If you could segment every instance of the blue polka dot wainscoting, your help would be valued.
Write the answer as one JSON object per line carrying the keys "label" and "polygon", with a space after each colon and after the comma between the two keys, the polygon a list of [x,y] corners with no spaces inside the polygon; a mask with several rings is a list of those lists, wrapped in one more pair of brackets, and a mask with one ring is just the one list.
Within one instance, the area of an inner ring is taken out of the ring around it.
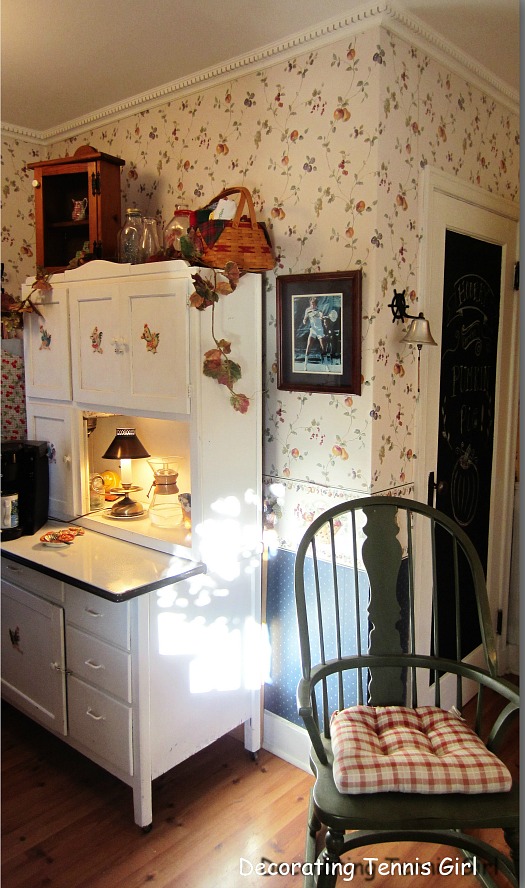
{"label": "blue polka dot wainscoting", "polygon": [[[297,725],[304,726],[297,712],[296,691],[300,675],[299,645],[294,592],[294,575],[295,553],[278,548],[268,563],[267,621],[271,650],[271,681],[265,686],[265,709]],[[351,569],[338,565],[338,574],[341,593],[353,595],[354,585],[354,575]],[[361,629],[362,637],[366,639],[368,632],[366,610],[368,592],[364,573],[360,573],[361,612],[363,616]],[[356,628],[354,621],[349,621],[344,628],[343,644],[347,653],[355,653]],[[322,587],[324,571],[328,580],[333,568],[329,562],[319,564],[319,578]],[[357,687],[350,688],[349,706],[358,702]],[[331,652],[327,644],[326,654],[328,658],[335,655],[335,639],[333,639],[334,648]],[[336,686],[333,690],[333,710],[337,708]],[[364,676],[364,693],[366,696],[366,676]],[[327,610],[332,604],[327,601]]]}

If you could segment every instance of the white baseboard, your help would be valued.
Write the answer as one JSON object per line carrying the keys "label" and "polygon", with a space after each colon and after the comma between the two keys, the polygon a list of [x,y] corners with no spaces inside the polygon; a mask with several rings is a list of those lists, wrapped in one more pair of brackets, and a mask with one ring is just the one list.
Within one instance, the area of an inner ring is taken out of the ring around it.
{"label": "white baseboard", "polygon": [[264,709],[264,721],[263,748],[274,754],[293,765],[311,774],[309,759],[310,742],[306,730]]}

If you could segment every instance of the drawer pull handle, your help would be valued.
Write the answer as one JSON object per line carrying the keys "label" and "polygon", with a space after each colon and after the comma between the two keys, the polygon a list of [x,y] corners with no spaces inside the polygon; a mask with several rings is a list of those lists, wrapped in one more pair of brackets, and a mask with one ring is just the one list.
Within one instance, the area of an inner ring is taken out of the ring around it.
{"label": "drawer pull handle", "polygon": [[101,715],[98,715],[92,711],[90,707],[89,707],[86,712],[86,716],[87,715],[91,718],[96,721],[105,720],[105,717]]}
{"label": "drawer pull handle", "polygon": [[85,665],[86,665],[95,670],[103,669],[106,667],[102,664],[98,664],[92,660],[89,659],[85,661]]}
{"label": "drawer pull handle", "polygon": [[11,571],[12,572],[18,573],[23,571],[23,569],[14,565],[8,564],[6,566],[7,570]]}
{"label": "drawer pull handle", "polygon": [[95,617],[101,617],[104,615],[103,614],[92,609],[88,607],[85,607],[85,612],[89,615]]}

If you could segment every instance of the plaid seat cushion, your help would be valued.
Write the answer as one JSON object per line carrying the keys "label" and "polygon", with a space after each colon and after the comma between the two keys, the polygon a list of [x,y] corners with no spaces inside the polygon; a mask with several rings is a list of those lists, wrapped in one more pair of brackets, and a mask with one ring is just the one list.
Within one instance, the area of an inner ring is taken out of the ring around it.
{"label": "plaid seat cushion", "polygon": [[512,783],[510,772],[494,754],[488,751],[479,737],[458,716],[431,706],[412,709],[401,707],[372,707],[359,705],[334,713],[331,724],[332,746],[334,757],[333,773],[336,786],[341,793],[361,794],[393,791],[417,793],[483,793],[509,791]]}

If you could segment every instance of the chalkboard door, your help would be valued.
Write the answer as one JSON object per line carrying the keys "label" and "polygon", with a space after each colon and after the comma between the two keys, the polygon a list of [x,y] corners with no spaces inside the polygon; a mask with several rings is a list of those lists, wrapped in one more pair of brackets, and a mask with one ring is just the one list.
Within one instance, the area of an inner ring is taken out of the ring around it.
{"label": "chalkboard door", "polygon": [[[436,507],[457,521],[465,530],[476,547],[486,573],[487,565],[494,435],[496,381],[502,269],[502,246],[453,231],[446,230],[441,349]],[[473,590],[464,579],[461,615],[461,653],[464,658],[480,644]],[[440,654],[455,657],[455,633],[452,626],[453,603],[442,609],[443,619],[439,628]],[[446,540],[442,540],[438,585],[441,602],[446,602],[451,586],[451,561],[446,552]]]}
{"label": "chalkboard door", "polygon": [[[494,629],[500,612],[503,632],[497,639],[500,667],[505,670],[506,634],[511,546],[519,380],[519,300],[513,287],[518,245],[519,207],[507,200],[428,166],[423,173],[424,236],[421,261],[420,308],[428,319],[439,348],[423,348],[421,355],[421,385],[419,457],[416,468],[416,498],[424,500],[429,490],[436,505],[461,523],[476,545],[486,570],[489,601]],[[461,612],[461,646],[467,662],[484,666],[483,652],[472,629],[476,622],[471,595],[465,587]],[[455,614],[447,608],[447,578],[443,570],[438,580],[445,603],[446,624],[440,627],[439,637],[446,655],[451,637],[455,646]],[[420,634],[428,611],[432,606],[432,584],[422,574],[417,618]],[[447,709],[455,700],[455,676],[445,674],[440,681],[442,703]],[[420,705],[432,702],[432,689],[418,687]],[[464,701],[476,690],[473,684],[464,683]],[[436,483],[444,482],[437,492],[428,485],[431,474]],[[417,543],[424,549],[429,540],[419,538]],[[440,562],[446,566],[446,553]]]}

